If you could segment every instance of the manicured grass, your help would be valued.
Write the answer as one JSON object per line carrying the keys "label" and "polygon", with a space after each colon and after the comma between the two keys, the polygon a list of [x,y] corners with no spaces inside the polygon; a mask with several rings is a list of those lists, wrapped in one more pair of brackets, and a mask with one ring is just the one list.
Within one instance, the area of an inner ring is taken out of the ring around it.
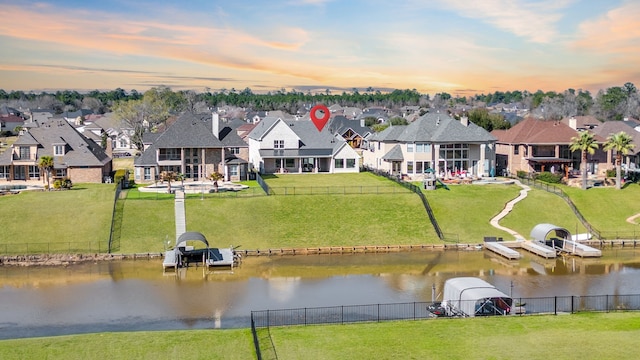
{"label": "manicured grass", "polygon": [[86,360],[119,359],[148,359],[152,360],[173,359],[216,359],[243,360],[256,358],[250,329],[231,329],[229,330],[207,330],[140,332],[124,333],[104,333],[79,335],[11,340],[0,341],[0,356],[3,360],[42,359]]}
{"label": "manicured grass", "polygon": [[559,196],[545,191],[532,188],[525,199],[515,205],[514,209],[500,222],[500,225],[510,228],[516,231],[528,240],[530,233],[534,226],[541,223],[548,223],[565,228],[573,234],[578,233],[584,233],[586,230],[571,210],[568,204]]}
{"label": "manicured grass", "polygon": [[[277,327],[269,329],[274,345],[273,349],[264,329],[258,330],[263,358],[273,358],[274,350],[279,359],[462,359],[630,359],[637,358],[637,340],[640,335],[640,315],[632,312],[588,313],[555,316],[551,315],[448,319],[331,325]],[[0,341],[0,358],[9,360],[18,359],[155,359],[256,359],[250,329],[226,329],[222,330],[195,330],[90,334]]]}
{"label": "manicured grass", "polygon": [[116,252],[125,254],[151,252],[161,252],[165,250],[165,241],[170,240],[175,244],[175,206],[174,197],[169,194],[143,193],[139,192],[135,189],[128,190],[127,199],[124,205],[124,211],[121,229],[119,248],[117,247]]}
{"label": "manicured grass", "polygon": [[334,195],[270,196],[243,198],[209,198],[202,201],[195,199],[187,199],[185,203],[186,207],[187,229],[202,232],[215,246],[224,247],[231,245],[239,246],[243,249],[273,249],[295,247],[414,244],[423,244],[439,242],[418,196],[407,191],[402,193],[373,195]]}
{"label": "manicured grass", "polygon": [[295,174],[273,175],[266,175],[262,177],[270,187],[290,187],[295,186],[300,187],[325,186],[379,186],[383,185],[394,186],[398,186],[393,182],[383,177],[375,175],[371,173],[365,172],[363,173],[331,174]]}
{"label": "manicured grass", "polygon": [[495,236],[510,240],[510,235],[491,226],[490,221],[493,217],[501,212],[507,202],[518,196],[521,188],[515,185],[458,185],[449,187],[450,191],[440,187],[434,191],[423,191],[431,206],[440,227],[445,234],[451,234],[458,238],[461,243],[481,243],[484,236]]}
{"label": "manicured grass", "polygon": [[633,231],[640,232],[639,226],[634,224],[629,223],[625,220],[631,216],[640,213],[640,185],[636,184],[629,184],[619,191],[614,188],[592,188],[585,191],[577,188],[563,186],[562,188],[570,197],[580,211],[596,229],[607,232],[616,231],[626,232],[628,233]]}
{"label": "manicured grass", "polygon": [[2,225],[0,244],[49,243],[74,243],[107,242],[109,235],[114,195],[114,184],[75,184],[71,190],[61,191],[24,191],[17,195],[0,196],[0,217]]}
{"label": "manicured grass", "polygon": [[427,359],[625,359],[637,358],[637,340],[640,335],[640,316],[636,313],[600,313],[559,316],[495,317],[485,318],[449,319],[321,326],[270,328],[278,358],[285,359]]}

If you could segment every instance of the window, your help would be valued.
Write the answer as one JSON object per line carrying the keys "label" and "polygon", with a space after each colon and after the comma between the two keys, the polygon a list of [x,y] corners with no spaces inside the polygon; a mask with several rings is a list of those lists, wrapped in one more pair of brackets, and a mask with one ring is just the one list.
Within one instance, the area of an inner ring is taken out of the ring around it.
{"label": "window", "polygon": [[356,162],[356,160],[354,159],[347,159],[347,168],[355,168]]}
{"label": "window", "polygon": [[61,156],[65,155],[65,146],[63,145],[54,145],[54,156]]}
{"label": "window", "polygon": [[229,168],[229,172],[230,176],[238,176],[238,165],[230,165]]}
{"label": "window", "polygon": [[413,174],[411,173],[413,173],[413,162],[411,161],[407,161],[407,173]]}
{"label": "window", "polygon": [[160,161],[173,160],[181,160],[181,154],[180,149],[176,148],[163,148],[159,149],[159,155],[158,160]]}
{"label": "window", "polygon": [[144,180],[151,180],[151,168],[147,167],[145,167],[144,170]]}
{"label": "window", "polygon": [[120,138],[118,142],[119,145],[117,145],[121,148],[125,148],[129,146],[128,145],[125,138]]}
{"label": "window", "polygon": [[335,159],[334,162],[335,165],[334,165],[336,169],[343,168],[344,168],[344,159]]}
{"label": "window", "polygon": [[514,155],[518,155],[519,153],[519,145],[514,145]]}
{"label": "window", "polygon": [[274,149],[284,149],[284,140],[274,140]]}
{"label": "window", "polygon": [[9,177],[9,166],[0,166],[0,179],[8,179]]}
{"label": "window", "polygon": [[40,176],[40,170],[38,166],[30,165],[29,168],[29,178],[39,178]]}
{"label": "window", "polygon": [[285,167],[288,168],[293,168],[295,165],[295,159],[291,158],[286,158],[285,161]]}
{"label": "window", "polygon": [[66,169],[55,169],[54,174],[55,177],[66,177]]}
{"label": "window", "polygon": [[405,145],[407,146],[407,152],[410,153],[414,152],[414,144],[409,144]]}
{"label": "window", "polygon": [[424,152],[424,144],[416,144],[416,152],[419,153]]}
{"label": "window", "polygon": [[25,146],[21,146],[19,149],[20,153],[20,159],[30,159],[30,147]]}
{"label": "window", "polygon": [[227,148],[227,151],[229,154],[236,155],[240,154],[240,148],[238,147],[233,147],[231,148]]}

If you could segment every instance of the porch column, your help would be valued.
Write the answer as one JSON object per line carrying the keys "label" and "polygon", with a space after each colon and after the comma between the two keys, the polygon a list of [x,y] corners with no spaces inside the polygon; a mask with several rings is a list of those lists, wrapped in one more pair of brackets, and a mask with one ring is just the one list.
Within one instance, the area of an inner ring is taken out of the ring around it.
{"label": "porch column", "polygon": [[484,176],[486,172],[485,166],[486,158],[485,154],[486,150],[486,145],[487,144],[484,143],[480,144],[480,160],[478,166],[478,174],[476,175]]}
{"label": "porch column", "polygon": [[302,164],[303,160],[302,158],[298,158],[298,173],[302,173]]}
{"label": "porch column", "polygon": [[180,170],[184,175],[186,168],[186,161],[184,151],[185,153],[184,148],[180,148],[180,155],[181,161]]}
{"label": "porch column", "polygon": [[555,151],[555,157],[558,158],[560,157],[560,147],[559,145],[555,145],[554,149]]}
{"label": "porch column", "polygon": [[[439,153],[440,145],[438,144],[433,144],[432,147],[432,164],[434,172],[437,178],[438,176],[439,178]],[[445,170],[445,176],[446,174],[446,168]]]}
{"label": "porch column", "polygon": [[319,172],[318,169],[319,160],[318,158],[314,158],[314,173],[318,173]]}

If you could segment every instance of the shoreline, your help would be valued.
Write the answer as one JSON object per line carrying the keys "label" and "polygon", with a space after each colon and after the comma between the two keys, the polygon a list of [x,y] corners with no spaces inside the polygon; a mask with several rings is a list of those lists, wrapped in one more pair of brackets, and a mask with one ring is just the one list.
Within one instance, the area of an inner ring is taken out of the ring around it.
{"label": "shoreline", "polygon": [[[475,244],[432,244],[410,245],[372,245],[319,247],[262,249],[250,250],[236,250],[241,256],[279,256],[312,255],[345,255],[357,253],[382,253],[424,251],[480,251],[484,249],[483,243]],[[20,255],[0,255],[0,267],[7,266],[23,267],[38,266],[66,266],[88,262],[128,260],[141,260],[162,259],[165,254],[161,252],[150,252],[146,253],[120,254],[99,253],[93,254],[42,254]],[[590,240],[581,243],[601,249],[612,248],[634,248],[640,244],[638,240],[619,240]]]}

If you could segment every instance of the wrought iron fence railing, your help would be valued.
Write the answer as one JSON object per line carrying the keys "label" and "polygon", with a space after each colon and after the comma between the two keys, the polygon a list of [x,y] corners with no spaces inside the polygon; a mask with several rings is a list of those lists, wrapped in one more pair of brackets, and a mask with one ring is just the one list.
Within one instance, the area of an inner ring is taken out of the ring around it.
{"label": "wrought iron fence railing", "polygon": [[[255,328],[278,326],[334,324],[365,322],[376,322],[398,320],[408,320],[427,319],[446,315],[433,310],[440,308],[441,303],[425,302],[410,302],[408,303],[398,303],[354,305],[323,307],[251,311],[251,320]],[[512,315],[573,313],[588,312],[640,311],[640,293],[629,295],[597,295],[579,296],[525,297],[514,298],[507,311]],[[448,314],[457,317],[470,315],[451,310]],[[473,301],[472,308],[480,309],[483,304],[475,300],[468,300]],[[459,308],[466,308],[465,301],[460,301]],[[478,316],[483,314],[478,311]]]}

